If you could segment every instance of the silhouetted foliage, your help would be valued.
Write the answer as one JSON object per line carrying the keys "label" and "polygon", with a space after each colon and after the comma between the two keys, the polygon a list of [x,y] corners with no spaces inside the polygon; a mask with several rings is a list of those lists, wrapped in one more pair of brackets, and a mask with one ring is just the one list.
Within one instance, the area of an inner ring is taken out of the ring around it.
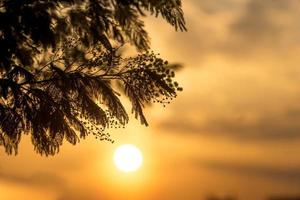
{"label": "silhouetted foliage", "polygon": [[[176,92],[182,90],[173,79],[174,73],[168,63],[149,50],[149,40],[142,18],[147,13],[162,17],[177,30],[186,30],[180,0],[12,0],[0,0],[0,145],[4,146],[8,154],[16,153],[22,134],[31,134],[31,139],[36,151],[41,154],[50,155],[57,153],[64,140],[76,145],[80,139],[92,134],[101,140],[111,140],[105,129],[109,127],[122,127],[130,120],[127,113],[119,98],[120,94],[116,90],[128,97],[132,105],[132,111],[142,124],[148,125],[143,112],[144,105],[153,102],[168,103],[176,96]],[[118,54],[118,48],[127,42],[137,47],[139,53],[134,57],[125,58]]]}

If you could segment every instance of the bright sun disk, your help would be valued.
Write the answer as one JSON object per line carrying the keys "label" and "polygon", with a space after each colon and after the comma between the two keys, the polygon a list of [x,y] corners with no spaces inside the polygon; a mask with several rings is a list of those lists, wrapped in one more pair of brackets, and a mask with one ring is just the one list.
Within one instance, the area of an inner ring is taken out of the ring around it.
{"label": "bright sun disk", "polygon": [[135,146],[131,144],[126,144],[119,146],[116,150],[114,154],[114,162],[117,168],[122,171],[127,172],[132,172],[138,170],[141,166],[142,165],[143,157],[141,151]]}

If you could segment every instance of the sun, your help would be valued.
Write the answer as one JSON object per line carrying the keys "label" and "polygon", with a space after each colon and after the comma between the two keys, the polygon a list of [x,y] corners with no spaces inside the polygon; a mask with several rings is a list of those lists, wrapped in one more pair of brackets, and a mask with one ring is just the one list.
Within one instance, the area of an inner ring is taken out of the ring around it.
{"label": "sun", "polygon": [[122,171],[125,172],[133,172],[137,170],[141,167],[143,161],[143,157],[141,151],[135,146],[131,144],[126,144],[119,146],[116,150],[114,154],[114,162],[117,168]]}

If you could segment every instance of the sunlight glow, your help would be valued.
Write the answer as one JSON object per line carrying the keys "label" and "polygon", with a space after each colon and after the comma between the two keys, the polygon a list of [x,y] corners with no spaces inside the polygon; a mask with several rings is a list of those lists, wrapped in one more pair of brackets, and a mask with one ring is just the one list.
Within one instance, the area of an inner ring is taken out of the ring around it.
{"label": "sunlight glow", "polygon": [[142,164],[143,158],[141,151],[135,146],[131,144],[125,144],[120,146],[116,149],[116,150],[114,154],[114,162],[117,168],[122,171],[125,172],[132,172],[138,170]]}

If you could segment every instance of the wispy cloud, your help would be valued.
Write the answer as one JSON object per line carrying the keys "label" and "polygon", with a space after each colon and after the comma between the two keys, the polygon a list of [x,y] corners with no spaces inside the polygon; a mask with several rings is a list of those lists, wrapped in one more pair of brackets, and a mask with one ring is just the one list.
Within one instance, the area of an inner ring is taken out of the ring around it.
{"label": "wispy cloud", "polygon": [[202,160],[194,163],[200,166],[205,167],[216,170],[221,171],[228,173],[232,173],[236,175],[244,175],[252,177],[254,176],[256,177],[265,178],[278,181],[284,181],[290,184],[292,183],[300,186],[300,166],[289,167],[269,166],[264,165],[260,164],[238,163],[222,161],[216,161]]}
{"label": "wispy cloud", "polygon": [[261,140],[259,141],[268,140],[266,141],[281,140],[300,139],[300,112],[299,108],[294,110],[289,110],[284,113],[263,113],[253,118],[241,115],[238,113],[235,115],[232,114],[228,116],[215,116],[206,118],[203,122],[202,120],[197,121],[197,117],[193,120],[182,117],[171,120],[167,120],[161,123],[161,127],[170,130],[174,133],[183,133],[187,134],[189,133],[203,135],[214,136],[227,137],[234,139],[249,140]]}
{"label": "wispy cloud", "polygon": [[35,186],[44,187],[54,187],[52,186],[59,187],[63,187],[65,184],[65,180],[61,177],[54,173],[44,172],[36,172],[31,175],[28,176],[24,175],[18,175],[11,172],[8,172],[0,171],[0,180],[17,184],[22,184]]}

